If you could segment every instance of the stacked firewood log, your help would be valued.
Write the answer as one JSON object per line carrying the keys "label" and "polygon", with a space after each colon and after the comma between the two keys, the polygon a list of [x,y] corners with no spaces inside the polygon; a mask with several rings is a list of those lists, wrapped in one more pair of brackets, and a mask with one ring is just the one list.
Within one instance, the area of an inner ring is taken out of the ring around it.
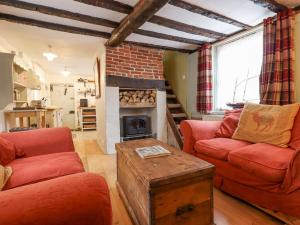
{"label": "stacked firewood log", "polygon": [[147,103],[153,103],[153,105],[156,101],[156,91],[154,90],[120,90],[119,97],[120,103],[123,104],[130,104]]}

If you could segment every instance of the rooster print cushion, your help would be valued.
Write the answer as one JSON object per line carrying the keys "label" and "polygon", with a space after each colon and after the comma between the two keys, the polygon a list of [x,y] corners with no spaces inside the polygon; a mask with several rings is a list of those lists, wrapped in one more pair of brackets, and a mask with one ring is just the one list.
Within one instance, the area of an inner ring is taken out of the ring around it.
{"label": "rooster print cushion", "polygon": [[234,139],[243,140],[248,141],[254,143],[266,143],[276,145],[282,147],[286,147],[289,142],[291,138],[291,130],[293,127],[295,117],[299,109],[299,104],[293,104],[281,106],[273,105],[266,105],[250,103],[247,103],[244,107],[236,130],[232,137]]}

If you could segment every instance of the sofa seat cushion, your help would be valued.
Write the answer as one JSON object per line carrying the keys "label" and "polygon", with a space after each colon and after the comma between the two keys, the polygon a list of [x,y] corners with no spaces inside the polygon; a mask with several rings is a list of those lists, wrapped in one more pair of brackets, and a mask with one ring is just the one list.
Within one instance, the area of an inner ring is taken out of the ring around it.
{"label": "sofa seat cushion", "polygon": [[60,153],[56,153],[25,158],[16,159],[7,165],[12,168],[13,173],[3,189],[5,190],[13,188],[42,181],[47,180],[66,175],[78,173],[84,171],[84,169],[80,159],[76,152],[64,152]]}
{"label": "sofa seat cushion", "polygon": [[228,156],[228,160],[230,164],[250,173],[258,177],[262,178],[271,182],[282,182],[289,164],[292,159],[295,152],[293,149],[280,147],[264,143],[260,143],[256,144],[250,145],[235,151],[231,151]]}
{"label": "sofa seat cushion", "polygon": [[215,138],[213,139],[205,140],[201,140],[197,141],[194,147],[195,151],[197,152],[217,159],[226,161],[229,153],[230,152],[246,146],[251,145],[249,142],[242,141],[230,139],[228,138]]}

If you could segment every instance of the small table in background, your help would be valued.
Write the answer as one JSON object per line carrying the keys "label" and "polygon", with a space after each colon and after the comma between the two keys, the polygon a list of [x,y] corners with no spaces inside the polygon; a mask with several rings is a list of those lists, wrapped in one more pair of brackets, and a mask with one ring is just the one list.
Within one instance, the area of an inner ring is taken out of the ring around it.
{"label": "small table in background", "polygon": [[[19,127],[30,127],[31,118],[35,118],[37,126],[37,128],[45,128],[46,126],[46,119],[45,121],[46,114],[46,110],[44,109],[37,109],[35,110],[8,110],[4,111],[5,117],[5,121],[6,129],[7,131],[12,128]],[[19,121],[19,123],[17,126],[17,121]]]}

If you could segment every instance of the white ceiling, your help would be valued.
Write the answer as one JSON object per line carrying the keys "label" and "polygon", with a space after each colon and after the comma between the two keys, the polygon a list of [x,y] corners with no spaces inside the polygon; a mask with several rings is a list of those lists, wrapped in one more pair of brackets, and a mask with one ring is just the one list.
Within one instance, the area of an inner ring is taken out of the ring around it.
{"label": "white ceiling", "polygon": [[[7,22],[0,21],[0,36],[6,39],[9,43],[25,53],[38,63],[50,74],[56,74],[63,70],[65,64],[74,73],[79,75],[92,74],[91,70],[97,45],[101,39],[97,38],[79,35],[75,34],[71,34],[23,25],[19,25]],[[271,11],[255,4],[249,0],[183,0],[189,3],[200,6],[252,26],[259,24],[265,18],[274,15]],[[156,15],[194,26],[228,34],[241,30],[241,28],[196,14],[186,10],[167,4],[155,14]],[[72,0],[22,0],[28,2],[43,5],[110,20],[115,22],[119,22],[127,15],[113,11],[80,3]],[[113,29],[106,27],[72,20],[11,7],[0,5],[0,12],[33,19],[77,27],[79,27],[111,33]],[[135,34],[131,34],[126,40],[189,50],[196,49],[196,45],[166,40]],[[139,28],[146,30],[187,38],[203,41],[215,41],[213,39],[198,35],[188,33],[147,22]],[[54,49],[58,54],[60,58],[51,63],[47,61],[41,56],[42,52],[46,51],[48,43],[52,45]],[[292,7],[300,4],[300,0],[278,0],[278,2]],[[134,6],[139,0],[117,0],[120,2]]]}

